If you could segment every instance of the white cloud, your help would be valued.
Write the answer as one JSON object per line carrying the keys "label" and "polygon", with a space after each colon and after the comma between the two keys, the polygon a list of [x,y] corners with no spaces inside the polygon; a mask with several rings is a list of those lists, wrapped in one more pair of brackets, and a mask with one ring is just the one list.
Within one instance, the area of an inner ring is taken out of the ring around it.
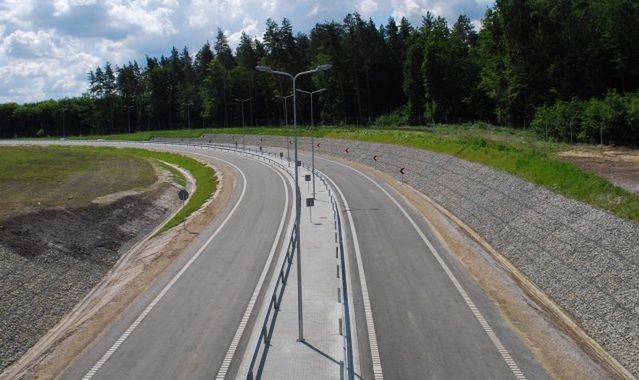
{"label": "white cloud", "polygon": [[30,26],[29,21],[27,17],[33,8],[33,2],[28,0],[5,0],[0,2],[0,25],[14,24],[16,26],[25,28]]}
{"label": "white cloud", "polygon": [[376,1],[372,0],[360,0],[357,4],[357,8],[358,12],[364,15],[364,16],[373,14],[378,8],[378,5]]}
{"label": "white cloud", "polygon": [[174,24],[172,19],[175,13],[175,9],[177,5],[165,2],[166,6],[150,9],[139,2],[125,3],[114,1],[108,5],[107,12],[112,21],[110,22],[116,25],[118,24],[124,27],[133,25],[140,28],[144,33],[149,34],[169,35],[177,33],[178,29]]}
{"label": "white cloud", "polygon": [[95,0],[54,0],[53,4],[55,11],[52,15],[57,17],[62,15],[68,12],[72,7],[94,5],[98,2]]}
{"label": "white cloud", "polygon": [[398,18],[405,17],[414,22],[418,22],[425,15],[430,12],[436,16],[440,16],[445,18],[450,22],[454,22],[460,14],[464,14],[468,16],[472,19],[480,19],[485,11],[493,2],[493,0],[391,0],[391,4],[393,9],[393,17]]}
{"label": "white cloud", "polygon": [[242,33],[246,33],[247,35],[254,36],[259,33],[259,21],[251,19],[247,17],[243,21],[243,27],[239,30],[235,32],[231,32],[229,29],[224,31],[228,39],[228,41],[231,46],[235,46],[239,43]]}
{"label": "white cloud", "polygon": [[17,30],[2,39],[0,46],[0,52],[9,56],[21,58],[29,58],[44,57],[52,55],[56,46],[53,37],[53,31],[27,31]]}
{"label": "white cloud", "polygon": [[167,55],[173,45],[180,48],[187,45],[193,56],[206,40],[213,42],[218,27],[224,30],[233,49],[239,41],[242,31],[260,39],[267,17],[279,23],[283,17],[290,18],[295,32],[307,33],[316,23],[333,20],[341,21],[346,14],[357,10],[364,18],[371,17],[376,23],[385,22],[389,16],[397,17],[406,16],[414,23],[419,23],[421,16],[429,10],[454,21],[459,13],[466,13],[476,25],[484,10],[495,0],[298,0],[294,1],[274,0],[0,0],[0,102],[22,102],[79,95],[87,89],[86,73],[107,61],[117,66],[136,59],[143,67],[145,56]]}

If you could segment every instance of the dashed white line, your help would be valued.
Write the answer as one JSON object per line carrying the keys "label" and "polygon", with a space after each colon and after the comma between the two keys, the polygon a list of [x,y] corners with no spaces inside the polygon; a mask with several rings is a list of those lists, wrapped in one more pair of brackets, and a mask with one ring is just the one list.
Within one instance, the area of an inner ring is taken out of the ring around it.
{"label": "dashed white line", "polygon": [[240,173],[243,179],[243,186],[242,191],[238,200],[232,209],[220,225],[204,244],[179,271],[153,300],[119,338],[110,348],[94,365],[84,376],[82,380],[90,380],[109,359],[146,317],[155,306],[161,300],[177,281],[205,250],[226,224],[239,206],[246,192],[247,184],[247,180],[245,175],[238,167],[227,161],[219,159],[233,167]]}
{"label": "dashed white line", "polygon": [[[375,380],[383,380],[383,373],[379,351],[377,343],[377,339],[372,311],[368,291],[359,244],[358,238],[354,226],[354,222],[351,213],[347,213],[349,221],[349,225],[353,239],[360,281],[360,286],[362,293],[365,319],[366,323],[373,370],[373,375]],[[338,192],[346,208],[350,208],[340,188],[327,176],[324,177],[331,183],[333,188]]]}
{"label": "dashed white line", "polygon": [[270,250],[268,258],[243,316],[229,348],[221,365],[216,376],[216,380],[223,380],[226,378],[230,365],[238,347],[239,342],[247,325],[256,303],[263,284],[265,280],[276,250],[283,228],[289,205],[289,194],[288,187],[284,178],[278,170],[273,169],[280,177],[286,189],[285,194],[285,205],[281,221],[276,234],[276,237]]}
{"label": "dashed white line", "polygon": [[356,172],[367,179],[385,193],[388,197],[402,212],[428,247],[431,253],[447,275],[458,292],[462,297],[473,315],[477,320],[484,331],[489,337],[491,341],[504,360],[511,371],[516,378],[523,380],[525,377],[518,366],[476,306],[467,293],[461,284],[452,272],[439,253],[413,219],[399,202],[384,188],[366,174],[354,168],[335,162],[335,163],[348,168]]}

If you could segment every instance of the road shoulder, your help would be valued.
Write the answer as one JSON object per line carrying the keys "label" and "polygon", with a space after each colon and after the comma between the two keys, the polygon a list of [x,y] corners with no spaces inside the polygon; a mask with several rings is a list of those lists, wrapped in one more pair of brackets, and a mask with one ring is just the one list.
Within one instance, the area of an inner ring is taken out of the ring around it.
{"label": "road shoulder", "polygon": [[548,312],[547,305],[554,303],[541,291],[530,294],[531,289],[536,288],[532,282],[503,256],[464,223],[424,194],[388,175],[365,165],[331,156],[333,160],[347,164],[390,186],[395,192],[399,194],[421,215],[437,236],[438,240],[446,247],[471,275],[498,309],[503,317],[534,354],[536,358],[553,377],[558,379],[589,378],[610,378],[610,374],[596,362],[592,360],[591,355],[598,361],[606,361],[606,367],[617,376],[620,369],[608,367],[615,365],[604,357],[610,355],[601,348],[592,347],[597,344],[583,332],[576,336],[573,331],[566,331],[566,314],[558,321],[556,314]]}
{"label": "road shoulder", "polygon": [[177,226],[163,234],[151,238],[155,233],[155,230],[123,256],[127,260],[121,260],[95,288],[100,292],[92,292],[69,313],[18,361],[8,368],[0,377],[4,379],[25,378],[54,378],[60,374],[95,341],[108,326],[115,322],[123,311],[156,280],[159,276],[184,250],[199,234],[207,226],[223,211],[231,198],[237,183],[234,173],[225,164],[213,159],[194,158],[209,164],[217,172],[219,182],[217,191],[203,206],[200,210],[190,216],[184,226]]}

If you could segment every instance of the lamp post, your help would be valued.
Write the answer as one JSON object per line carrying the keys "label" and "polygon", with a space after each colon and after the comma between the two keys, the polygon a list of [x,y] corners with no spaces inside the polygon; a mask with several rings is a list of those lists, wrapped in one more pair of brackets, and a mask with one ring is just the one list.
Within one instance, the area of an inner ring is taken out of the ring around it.
{"label": "lamp post", "polygon": [[244,108],[244,103],[250,101],[250,98],[248,98],[243,100],[237,99],[235,99],[235,101],[241,104],[242,122],[242,132],[243,136],[242,140],[243,146],[243,150],[245,150],[245,127]]}
{"label": "lamp post", "polygon": [[128,105],[130,106],[125,106],[125,107],[127,110],[127,118],[128,132],[130,135],[131,131],[130,114],[130,109],[134,106],[132,106]]}
{"label": "lamp post", "polygon": [[271,67],[262,65],[256,66],[256,70],[267,73],[285,76],[291,79],[293,88],[292,94],[293,98],[294,148],[295,174],[296,202],[296,224],[297,256],[298,294],[298,328],[299,334],[298,341],[304,342],[303,329],[302,291],[301,255],[300,217],[301,215],[301,196],[299,186],[299,172],[297,164],[298,162],[298,138],[297,127],[296,104],[296,82],[299,77],[327,70],[333,66],[330,64],[323,64],[314,69],[298,73],[294,75],[285,72],[273,70]]}
{"label": "lamp post", "polygon": [[[311,92],[306,91],[299,89],[297,89],[298,92],[306,94],[310,96],[311,104],[311,129],[313,129],[314,125],[313,99],[313,95],[320,93],[326,90],[326,88],[324,88]],[[315,180],[314,157],[314,136],[315,135],[311,134],[312,156],[312,177],[313,197],[314,199],[316,194],[315,187]]]}
{"label": "lamp post", "polygon": [[284,111],[285,120],[285,124],[286,128],[288,126],[288,122],[287,115],[288,115],[287,110],[287,99],[293,97],[292,93],[291,95],[286,96],[282,96],[276,95],[275,98],[284,100],[283,101]]}
{"label": "lamp post", "polygon": [[60,110],[62,114],[62,120],[63,138],[67,137],[66,136],[66,131],[65,120],[65,116],[66,108],[63,108]]}
{"label": "lamp post", "polygon": [[[288,116],[287,109],[287,99],[294,96],[292,94],[287,96],[282,96],[276,95],[275,97],[278,99],[282,99],[283,101],[284,110],[285,122],[285,126],[288,127],[288,123],[287,114]],[[288,135],[287,136],[287,145],[286,143],[287,149],[287,157],[288,165],[290,168],[290,141]]]}
{"label": "lamp post", "polygon": [[192,102],[188,102],[187,105],[187,123],[188,129],[191,129],[190,110],[190,106],[194,105],[193,104]]}

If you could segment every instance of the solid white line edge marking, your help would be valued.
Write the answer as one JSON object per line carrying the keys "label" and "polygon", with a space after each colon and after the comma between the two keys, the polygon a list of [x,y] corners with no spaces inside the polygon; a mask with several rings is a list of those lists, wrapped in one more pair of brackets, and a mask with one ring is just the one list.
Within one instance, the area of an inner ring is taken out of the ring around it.
{"label": "solid white line edge marking", "polygon": [[[372,310],[368,293],[368,289],[364,271],[362,257],[359,245],[359,241],[357,235],[351,213],[346,213],[348,217],[350,230],[352,235],[358,269],[358,273],[360,280],[360,286],[362,293],[364,312],[366,322],[373,369],[373,375],[375,380],[383,380],[383,373],[377,340]],[[324,173],[325,178],[330,182],[332,186],[339,194],[343,202],[346,209],[351,209],[342,191],[329,176]]]}
{"label": "solid white line edge marking", "polygon": [[219,233],[239,206],[244,197],[246,191],[247,185],[246,177],[242,171],[235,165],[227,161],[220,159],[220,161],[225,162],[239,171],[243,179],[243,186],[241,194],[238,200],[232,209],[215,231],[204,244],[179,271],[153,300],[110,348],[94,365],[85,375],[82,380],[90,380],[104,364],[122,344],[145,318],[155,306],[165,295],[186,271],[197,259]]}
{"label": "solid white line edge marking", "polygon": [[[285,205],[281,221],[277,231],[276,236],[270,251],[266,262],[254,291],[229,348],[220,367],[216,376],[216,380],[222,380],[226,378],[229,368],[247,324],[255,306],[255,304],[260,293],[273,259],[280,239],[289,205],[289,188],[283,175],[278,170],[272,169],[278,174],[286,190]],[[270,165],[264,164],[266,166],[270,167]]]}
{"label": "solid white line edge marking", "polygon": [[413,219],[399,202],[384,188],[366,174],[356,169],[333,160],[327,160],[352,170],[356,172],[371,182],[387,195],[403,213],[428,247],[433,255],[453,284],[458,292],[464,300],[473,315],[477,320],[486,334],[488,335],[491,341],[500,354],[515,377],[521,380],[526,379],[518,366],[495,333],[476,306],[461,284],[452,272],[439,253]]}

